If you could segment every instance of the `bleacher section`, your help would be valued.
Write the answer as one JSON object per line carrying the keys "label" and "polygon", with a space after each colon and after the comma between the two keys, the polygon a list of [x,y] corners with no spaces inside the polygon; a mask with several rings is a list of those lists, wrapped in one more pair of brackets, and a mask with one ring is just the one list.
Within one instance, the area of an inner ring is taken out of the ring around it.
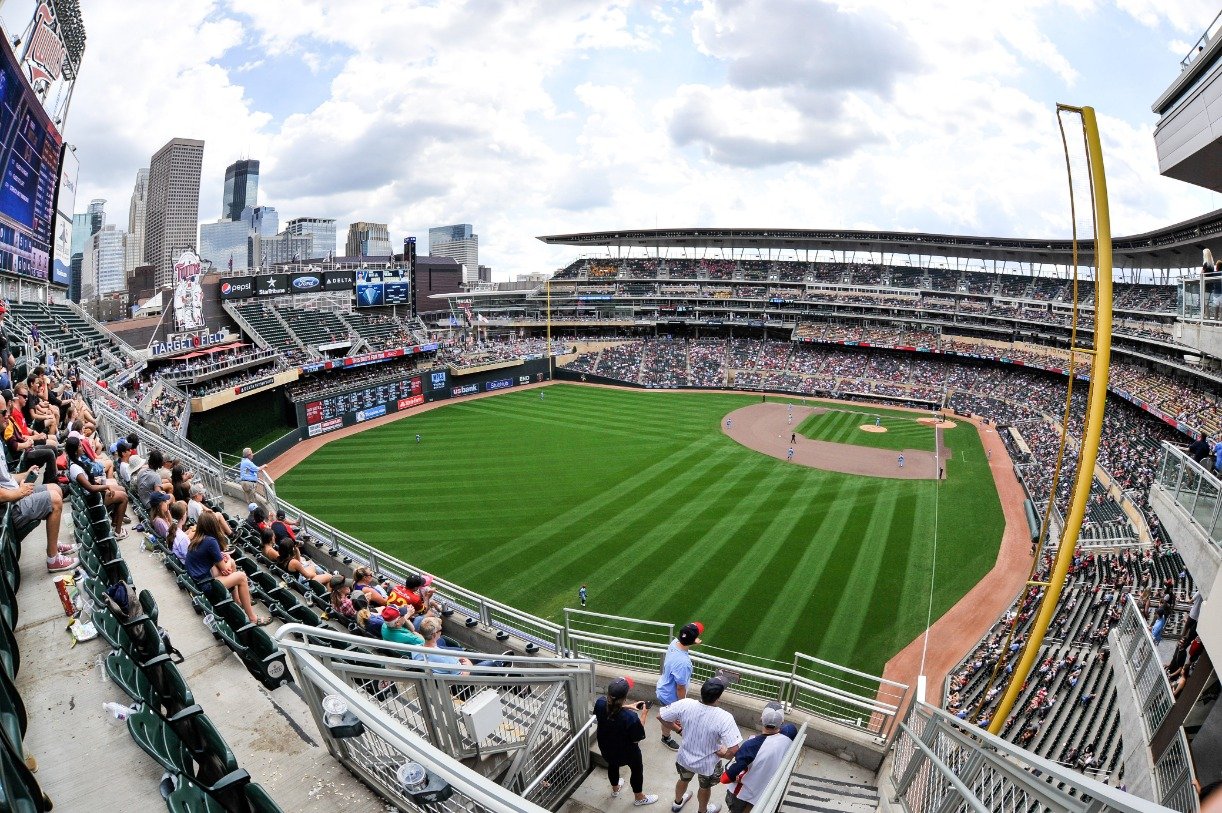
{"label": "bleacher section", "polygon": [[59,304],[27,303],[11,302],[7,304],[10,317],[37,327],[42,335],[56,343],[64,354],[70,358],[89,359],[101,374],[106,375],[116,372],[115,366],[104,359],[101,351],[105,350],[120,358],[125,358],[124,349],[113,335],[100,331],[68,306]]}
{"label": "bleacher section", "polygon": [[233,304],[234,310],[244,319],[265,343],[283,353],[293,353],[299,351],[299,346],[285,326],[276,315],[273,309],[258,303]]}
{"label": "bleacher section", "polygon": [[288,325],[289,329],[307,347],[345,342],[350,342],[350,329],[336,313],[326,311],[297,309],[279,305],[276,310]]}

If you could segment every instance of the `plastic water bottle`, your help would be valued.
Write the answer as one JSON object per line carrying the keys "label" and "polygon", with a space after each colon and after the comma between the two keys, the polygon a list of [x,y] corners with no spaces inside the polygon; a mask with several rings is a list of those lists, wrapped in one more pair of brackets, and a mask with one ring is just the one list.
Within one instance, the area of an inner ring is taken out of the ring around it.
{"label": "plastic water bottle", "polygon": [[108,702],[103,704],[103,708],[117,721],[121,722],[125,721],[129,717],[131,713],[137,710],[135,706],[125,706],[119,703],[113,702]]}

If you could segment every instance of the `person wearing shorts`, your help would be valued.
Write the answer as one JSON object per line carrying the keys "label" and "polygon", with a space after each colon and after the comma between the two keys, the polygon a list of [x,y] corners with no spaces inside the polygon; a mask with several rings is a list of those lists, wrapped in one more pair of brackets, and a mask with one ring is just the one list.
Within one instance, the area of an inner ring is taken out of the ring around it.
{"label": "person wearing shorts", "polygon": [[679,778],[676,784],[672,813],[679,813],[692,795],[688,787],[693,777],[698,779],[698,813],[718,813],[720,806],[709,801],[712,787],[719,785],[724,766],[721,760],[734,756],[742,743],[742,738],[732,715],[717,706],[726,684],[715,676],[701,685],[699,701],[689,697],[678,700],[660,711],[659,716],[664,729],[673,729],[677,723],[683,730],[682,746],[676,755],[676,768]]}
{"label": "person wearing shorts", "polygon": [[[680,629],[679,636],[670,643],[664,662],[661,676],[656,688],[656,695],[659,706],[664,708],[686,697],[693,670],[689,649],[701,643],[700,637],[705,627],[699,622],[690,622]],[[661,742],[669,748],[676,751],[680,748],[679,742],[673,738],[672,732],[681,729],[663,724]]]}
{"label": "person wearing shorts", "polygon": [[[19,528],[38,521],[46,520],[47,546],[47,569],[49,573],[74,570],[78,560],[69,556],[75,551],[75,546],[58,543],[62,509],[62,492],[57,484],[37,485],[27,482],[18,482],[9,471],[4,456],[0,454],[0,503],[8,503],[15,527]],[[0,396],[0,417],[6,416],[9,404]]]}

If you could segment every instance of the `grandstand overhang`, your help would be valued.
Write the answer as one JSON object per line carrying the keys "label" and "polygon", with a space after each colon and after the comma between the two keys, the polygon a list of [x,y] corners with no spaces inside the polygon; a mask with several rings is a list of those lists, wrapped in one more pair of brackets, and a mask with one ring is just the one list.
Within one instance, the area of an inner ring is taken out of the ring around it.
{"label": "grandstand overhang", "polygon": [[[1064,266],[1072,264],[1073,250],[1071,240],[995,237],[883,231],[752,228],[694,228],[603,231],[541,236],[537,239],[549,245],[615,249],[618,256],[633,256],[635,249],[642,249],[645,256],[670,257],[698,256],[709,250],[795,252],[799,256],[821,252],[876,255],[884,257],[907,256],[941,257],[950,260]],[[1149,233],[1113,239],[1114,265],[1119,268],[1150,269],[1187,269],[1200,265],[1201,251],[1222,234],[1222,208],[1208,214]],[[1085,266],[1093,260],[1093,248],[1087,244],[1079,252],[1079,262]]]}

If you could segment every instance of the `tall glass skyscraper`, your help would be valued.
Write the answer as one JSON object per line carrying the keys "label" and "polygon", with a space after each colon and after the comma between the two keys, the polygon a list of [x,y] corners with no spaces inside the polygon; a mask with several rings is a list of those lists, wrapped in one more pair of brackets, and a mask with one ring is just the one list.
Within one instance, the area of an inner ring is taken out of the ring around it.
{"label": "tall glass skyscraper", "polygon": [[470,223],[429,228],[429,255],[436,257],[450,257],[464,267],[463,282],[474,282],[479,280],[478,238]]}
{"label": "tall glass skyscraper", "polygon": [[258,187],[260,164],[259,160],[245,159],[236,162],[226,168],[222,214],[222,218],[231,221],[240,220],[244,209],[257,207]]}

